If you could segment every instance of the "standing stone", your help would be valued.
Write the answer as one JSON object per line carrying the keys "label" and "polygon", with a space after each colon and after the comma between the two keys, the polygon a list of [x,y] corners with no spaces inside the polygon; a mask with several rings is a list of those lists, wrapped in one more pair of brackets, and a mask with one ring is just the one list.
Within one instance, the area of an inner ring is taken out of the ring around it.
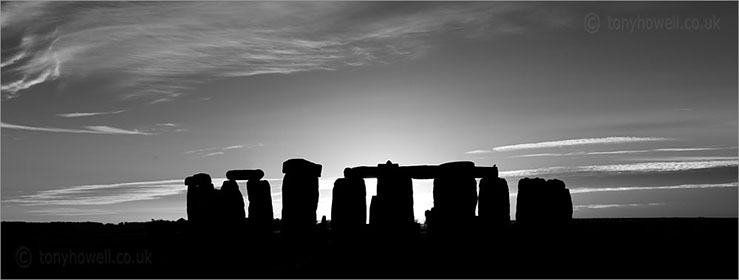
{"label": "standing stone", "polygon": [[217,203],[217,192],[212,184],[211,177],[205,173],[194,174],[192,178],[197,187],[197,196],[196,200],[199,205],[201,222],[208,223],[216,222],[218,215],[216,207]]}
{"label": "standing stone", "polygon": [[273,216],[271,189],[269,182],[265,180],[249,180],[246,185],[247,191],[247,196],[249,200],[249,206],[248,210],[250,223],[255,229],[265,231],[271,231]]}
{"label": "standing stone", "polygon": [[570,194],[563,181],[555,179],[546,181],[540,178],[531,179],[525,178],[519,181],[519,187],[517,201],[517,210],[516,217],[517,223],[537,225],[556,224],[567,223],[572,217],[572,203]]}
{"label": "standing stone", "polygon": [[439,172],[433,182],[434,216],[435,220],[433,225],[435,233],[451,233],[471,226],[475,218],[475,212],[477,204],[477,183],[471,171],[474,167],[474,162],[451,162],[440,165]]}
{"label": "standing stone", "polygon": [[366,187],[363,178],[353,177],[347,178],[340,178],[335,181],[333,190],[331,216],[332,218],[331,223],[332,231],[339,232],[348,232],[357,233],[366,223]]}
{"label": "standing stone", "polygon": [[518,187],[516,211],[516,220],[518,224],[535,223],[541,219],[541,210],[543,202],[541,198],[541,194],[539,190],[546,182],[544,179],[538,178],[532,179],[527,177],[519,180]]}
{"label": "standing stone", "polygon": [[284,162],[282,171],[285,175],[283,179],[282,190],[283,200],[282,219],[284,228],[289,231],[309,231],[316,223],[316,213],[319,196],[319,185],[318,178],[320,177],[322,166],[303,159],[291,159]]}
{"label": "standing stone", "polygon": [[555,199],[551,203],[551,220],[558,222],[567,222],[572,219],[573,209],[571,196],[569,191],[566,187],[563,181],[556,179],[547,180],[547,189],[552,193],[548,194]]}
{"label": "standing stone", "polygon": [[384,207],[380,205],[380,200],[377,195],[374,196],[372,196],[370,204],[370,218],[369,216],[370,223],[373,227],[377,227],[380,223],[381,219],[382,221],[380,210]]}
{"label": "standing stone", "polygon": [[193,177],[192,176],[185,178],[185,184],[187,187],[187,196],[186,201],[188,221],[194,224],[200,223],[202,218],[202,206],[199,197],[198,187]]}
{"label": "standing stone", "polygon": [[407,232],[413,229],[414,224],[412,179],[407,175],[400,172],[398,164],[394,164],[389,161],[387,163],[378,165],[377,188],[377,197],[373,199],[373,203],[378,202],[375,213],[379,216],[375,219],[377,228],[384,231],[394,231]]}
{"label": "standing stone", "polygon": [[496,177],[485,177],[480,180],[479,202],[478,209],[478,216],[485,227],[492,227],[505,226],[510,223],[510,213],[509,188],[505,179]]}
{"label": "standing stone", "polygon": [[253,180],[257,181],[262,179],[264,175],[264,172],[260,169],[254,169],[252,170],[231,170],[227,171],[226,176],[228,180]]}
{"label": "standing stone", "polygon": [[224,222],[229,224],[240,223],[244,220],[245,216],[244,203],[243,196],[239,189],[237,182],[232,180],[223,181],[223,184],[220,190],[222,203],[223,212],[219,213],[223,218]]}

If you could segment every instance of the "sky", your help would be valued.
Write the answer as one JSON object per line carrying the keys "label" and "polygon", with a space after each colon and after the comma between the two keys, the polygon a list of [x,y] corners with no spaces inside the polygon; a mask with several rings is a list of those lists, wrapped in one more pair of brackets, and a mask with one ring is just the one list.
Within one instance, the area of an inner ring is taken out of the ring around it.
{"label": "sky", "polygon": [[[271,184],[274,214],[281,216],[281,163],[290,158],[304,158],[323,165],[318,212],[330,218],[331,188],[345,167],[372,166],[389,160],[404,165],[473,161],[478,166],[498,166],[510,189],[511,217],[515,218],[517,183],[523,177],[561,178],[573,194],[574,218],[669,217],[737,217],[738,175],[737,2],[651,2],[121,2],[2,2],[1,175],[1,217],[3,221],[78,221],[119,222],[186,218],[184,178],[199,172],[209,173],[219,188],[228,169],[262,169]],[[415,217],[422,222],[425,210],[432,208],[432,180],[414,180]],[[375,180],[367,180],[368,200],[376,193]],[[239,183],[242,194],[246,195],[245,182]]]}

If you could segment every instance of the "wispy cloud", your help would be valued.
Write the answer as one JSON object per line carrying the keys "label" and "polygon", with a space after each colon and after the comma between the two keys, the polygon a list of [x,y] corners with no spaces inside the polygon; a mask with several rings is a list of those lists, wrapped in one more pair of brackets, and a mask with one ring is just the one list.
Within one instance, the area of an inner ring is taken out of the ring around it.
{"label": "wispy cloud", "polygon": [[[734,183],[711,184],[684,184],[680,185],[658,186],[640,186],[618,187],[601,187],[579,188],[569,188],[571,194],[574,195],[586,193],[601,192],[611,192],[634,191],[657,190],[687,189],[699,189],[722,188],[735,188],[739,187],[739,182],[732,182]],[[508,195],[511,197],[516,197],[518,193],[512,192]]]}
{"label": "wispy cloud", "polygon": [[147,131],[160,133],[179,132],[185,132],[189,130],[187,129],[182,127],[181,125],[173,123],[157,123]]}
{"label": "wispy cloud", "polygon": [[[4,197],[3,203],[13,203],[25,206],[43,206],[52,207],[109,205],[130,202],[159,199],[167,196],[178,195],[186,192],[186,187],[183,179],[105,184],[84,185],[42,190],[29,195],[23,195],[11,198]],[[276,201],[281,199],[281,190],[282,178],[265,178],[271,185],[271,195]],[[332,190],[334,181],[339,177],[319,178],[319,190],[328,191]],[[212,182],[217,189],[222,185],[226,178],[212,178]],[[85,209],[76,212],[87,211],[87,209],[76,207],[71,207],[77,209]],[[47,208],[37,212],[51,211]],[[322,199],[331,198],[324,195]],[[74,209],[66,212],[75,212]]]}
{"label": "wispy cloud", "polygon": [[[125,97],[145,97],[156,103],[171,100],[185,94],[193,84],[192,76],[197,75],[204,81],[225,77],[238,77],[265,74],[284,74],[317,70],[334,70],[421,56],[429,51],[431,35],[450,31],[470,37],[495,35],[525,31],[532,26],[557,27],[570,18],[550,7],[538,9],[511,3],[403,3],[324,2],[223,2],[206,3],[185,2],[110,2],[100,3],[52,2],[48,3],[26,2],[3,4],[3,46],[11,58],[3,62],[2,99],[17,97],[19,92],[42,82],[58,79],[85,79],[100,73],[113,74],[120,80],[110,86],[119,92],[128,92]],[[511,13],[528,20],[522,21],[505,16]],[[5,38],[21,38],[20,44]]]}
{"label": "wispy cloud", "polygon": [[63,128],[41,127],[37,127],[18,125],[11,124],[5,123],[0,123],[0,127],[7,129],[23,130],[44,132],[65,133],[74,133],[97,134],[122,135],[152,135],[152,133],[144,132],[137,130],[128,130],[107,126],[85,126],[84,129],[69,129]]}
{"label": "wispy cloud", "polygon": [[640,158],[629,159],[631,160],[638,161],[711,161],[728,160],[732,160],[736,161],[739,160],[739,157],[735,156],[672,156],[670,157],[662,157]]}
{"label": "wispy cloud", "polygon": [[631,191],[654,190],[684,189],[696,189],[719,188],[734,188],[739,187],[739,182],[731,182],[733,183],[711,184],[684,184],[680,185],[660,186],[648,186],[646,187],[642,186],[620,187],[605,187],[583,188],[570,189],[570,194],[577,194],[597,192],[608,192]]}
{"label": "wispy cloud", "polygon": [[737,160],[717,160],[713,161],[685,161],[663,162],[650,162],[623,164],[607,165],[574,166],[552,167],[519,170],[501,171],[500,175],[504,177],[523,177],[530,176],[557,175],[590,174],[629,173],[640,173],[671,172],[714,168],[727,167],[737,167],[739,163]]}
{"label": "wispy cloud", "polygon": [[617,151],[609,151],[589,152],[584,154],[589,155],[605,155],[624,154],[628,154],[641,153],[652,152],[656,150],[619,150]]}
{"label": "wispy cloud", "polygon": [[492,150],[497,152],[512,151],[534,149],[552,148],[563,147],[588,145],[601,144],[616,144],[640,142],[668,141],[674,139],[655,137],[632,137],[629,136],[625,137],[614,137],[592,138],[573,139],[543,142],[519,144],[503,146],[492,148]]}
{"label": "wispy cloud", "polygon": [[573,205],[573,210],[576,211],[586,209],[596,209],[613,208],[634,207],[655,206],[665,205],[663,204],[665,203],[648,203],[644,204],[599,204],[577,205]]}
{"label": "wispy cloud", "polygon": [[64,188],[40,191],[34,194],[21,196],[11,199],[3,200],[3,203],[18,203],[22,205],[52,206],[59,205],[105,205],[136,201],[157,199],[164,196],[175,195],[185,191],[184,180],[172,180],[108,184],[86,185],[68,187]]}
{"label": "wispy cloud", "polygon": [[200,156],[204,158],[205,157],[207,157],[219,155],[223,155],[225,153],[223,152],[214,152],[210,153]]}
{"label": "wispy cloud", "polygon": [[699,151],[720,150],[727,149],[734,149],[737,147],[692,147],[690,148],[668,148],[654,149],[654,151],[676,152],[680,152]]}
{"label": "wispy cloud", "polygon": [[198,158],[202,158],[214,156],[219,155],[224,155],[226,151],[238,149],[251,149],[266,146],[262,143],[259,143],[247,146],[243,145],[234,145],[222,147],[214,147],[185,151],[184,154],[187,155],[194,155]]}
{"label": "wispy cloud", "polygon": [[465,152],[467,154],[486,154],[494,152],[491,150],[474,150]]}
{"label": "wispy cloud", "polygon": [[233,145],[231,146],[221,147],[217,147],[205,148],[201,149],[191,150],[184,152],[184,154],[194,154],[211,151],[218,150],[225,150],[240,149],[245,147],[242,145]]}
{"label": "wispy cloud", "polygon": [[690,148],[664,148],[656,149],[634,150],[627,150],[605,151],[580,152],[560,153],[548,153],[528,154],[513,156],[509,158],[536,157],[551,157],[574,156],[601,155],[609,155],[632,154],[640,153],[659,152],[681,152],[704,151],[721,150],[732,149],[736,149],[736,147],[694,147]]}
{"label": "wispy cloud", "polygon": [[68,118],[86,117],[91,116],[102,115],[119,114],[125,112],[125,110],[118,110],[120,111],[102,112],[87,112],[79,113],[81,112],[71,113],[57,114],[57,116]]}
{"label": "wispy cloud", "polygon": [[545,153],[531,154],[527,154],[515,156],[511,156],[510,158],[516,158],[535,157],[550,157],[571,156],[575,156],[586,155],[589,153],[583,152],[573,152],[571,153]]}
{"label": "wispy cloud", "polygon": [[50,208],[48,209],[29,210],[25,212],[37,215],[48,216],[77,216],[100,215],[109,215],[116,214],[119,212],[109,210],[99,209],[70,208]]}

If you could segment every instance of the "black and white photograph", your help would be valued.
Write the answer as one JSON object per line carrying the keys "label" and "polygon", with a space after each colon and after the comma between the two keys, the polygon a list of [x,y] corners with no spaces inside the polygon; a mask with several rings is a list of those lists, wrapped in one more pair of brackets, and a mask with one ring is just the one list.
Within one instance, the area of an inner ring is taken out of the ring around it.
{"label": "black and white photograph", "polygon": [[16,279],[92,278],[99,279],[390,279],[735,279],[739,278],[739,2],[637,1],[195,1],[0,1],[1,74],[0,79],[0,277]]}

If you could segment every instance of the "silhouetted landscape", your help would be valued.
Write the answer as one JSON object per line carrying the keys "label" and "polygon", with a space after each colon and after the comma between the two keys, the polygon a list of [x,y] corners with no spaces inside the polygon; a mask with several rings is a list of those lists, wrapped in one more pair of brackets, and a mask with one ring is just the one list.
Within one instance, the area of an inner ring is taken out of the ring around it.
{"label": "silhouetted landscape", "polygon": [[[214,188],[209,174],[200,173],[186,178],[188,220],[112,224],[90,223],[39,223],[3,222],[3,277],[16,278],[70,277],[81,278],[420,278],[737,278],[737,218],[572,219],[573,207],[569,191],[563,181],[523,178],[518,183],[516,220],[511,223],[508,202],[509,192],[506,180],[498,176],[498,167],[477,167],[473,162],[452,162],[434,166],[402,166],[389,162],[372,167],[345,168],[344,177],[335,181],[331,222],[324,217],[317,224],[318,182],[323,166],[303,159],[289,159],[283,165],[284,180],[282,219],[273,219],[269,184],[261,170],[230,170],[221,188]],[[415,223],[411,178],[434,179],[434,207],[426,212],[426,223]],[[365,178],[378,178],[378,190],[370,205],[370,223],[366,225]],[[249,218],[244,209],[245,204],[236,180],[248,180]],[[475,178],[481,178],[479,198]]]}
{"label": "silhouetted landscape", "polygon": [[[244,227],[242,232],[231,230],[198,236],[187,221],[154,221],[143,223],[104,224],[98,223],[38,223],[2,222],[2,278],[9,278],[737,278],[737,218],[642,218],[637,219],[575,219],[565,228],[548,228],[528,231],[513,221],[507,230],[496,232],[473,231],[474,224],[459,230],[467,233],[459,239],[448,242],[438,242],[424,228],[403,242],[387,243],[367,228],[350,240],[337,238],[327,225],[318,224],[312,231],[307,243],[297,249],[288,245],[283,234],[278,232],[257,238]],[[103,253],[105,259],[63,264],[59,256],[70,252],[94,254]],[[19,267],[17,255],[20,248],[28,248],[32,258],[27,268]],[[114,258],[117,253],[130,254],[130,263],[117,264]],[[41,257],[46,258],[46,264],[39,263]]]}
{"label": "silhouetted landscape", "polygon": [[0,278],[250,278],[395,278],[470,279],[587,278],[706,278],[739,279],[739,69],[737,1],[259,1],[10,1],[1,1],[0,99],[1,103]]}

